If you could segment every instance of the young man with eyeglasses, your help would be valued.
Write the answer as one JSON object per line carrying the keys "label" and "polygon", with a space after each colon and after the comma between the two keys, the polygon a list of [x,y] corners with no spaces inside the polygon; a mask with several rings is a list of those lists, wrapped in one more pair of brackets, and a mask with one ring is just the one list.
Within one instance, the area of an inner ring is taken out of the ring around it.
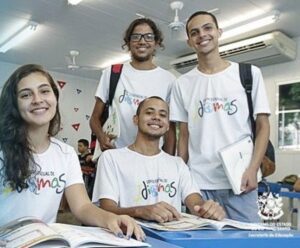
{"label": "young man with eyeglasses", "polygon": [[256,137],[253,156],[249,166],[243,175],[241,188],[244,192],[240,195],[234,195],[221,163],[218,153],[220,149],[234,143],[248,135],[252,135],[246,94],[240,80],[238,64],[222,59],[219,54],[218,40],[223,32],[218,26],[215,16],[207,12],[199,11],[191,15],[187,22],[186,27],[188,38],[188,45],[196,51],[198,58],[198,66],[177,79],[172,93],[170,106],[171,110],[170,119],[179,122],[180,129],[178,153],[188,163],[205,199],[212,199],[219,202],[224,208],[228,217],[232,219],[248,222],[259,222],[257,199],[257,173],[267,146],[269,135],[269,123],[268,116],[270,112],[262,75],[258,67],[252,66],[253,83],[252,98],[256,123]]}
{"label": "young man with eyeglasses", "polygon": [[[109,86],[111,69],[109,68],[103,71],[96,93],[96,101],[90,121],[90,125],[92,130],[96,135],[102,151],[107,149],[123,147],[132,143],[135,137],[137,129],[132,122],[132,118],[140,102],[147,97],[152,95],[156,95],[169,102],[172,85],[176,77],[169,72],[154,64],[153,60],[157,46],[163,48],[163,37],[161,32],[152,20],[145,18],[140,18],[135,20],[130,24],[123,37],[124,43],[121,48],[127,47],[131,55],[131,61],[124,64],[117,86],[113,100],[112,107],[117,109],[120,121],[120,137],[115,140],[112,145],[111,137],[103,132],[100,122],[100,118],[104,109],[105,103],[108,99]],[[173,155],[175,151],[175,125],[172,124],[169,131],[164,138],[164,150]]]}

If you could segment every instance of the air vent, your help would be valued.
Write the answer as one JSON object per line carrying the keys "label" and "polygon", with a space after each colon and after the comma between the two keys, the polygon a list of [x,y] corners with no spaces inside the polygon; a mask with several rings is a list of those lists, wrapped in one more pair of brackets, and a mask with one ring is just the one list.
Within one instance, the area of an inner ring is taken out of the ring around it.
{"label": "air vent", "polygon": [[[296,42],[281,32],[277,31],[269,33],[232,43],[224,45],[219,48],[220,52],[220,56],[229,60],[237,62],[246,62],[251,63],[258,66],[263,66],[290,61],[296,59]],[[171,62],[171,64],[175,69],[181,73],[185,73],[193,68],[197,65],[197,56],[195,53],[183,56]]]}

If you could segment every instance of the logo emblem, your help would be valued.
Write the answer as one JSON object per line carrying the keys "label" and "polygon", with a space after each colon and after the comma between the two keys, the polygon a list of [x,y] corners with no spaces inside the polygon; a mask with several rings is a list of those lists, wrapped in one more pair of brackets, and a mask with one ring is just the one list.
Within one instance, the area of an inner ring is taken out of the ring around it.
{"label": "logo emblem", "polygon": [[258,205],[259,209],[258,213],[262,220],[277,220],[281,217],[283,216],[282,205],[283,207],[282,199],[278,194],[274,194],[271,192],[264,192],[263,194],[258,197]]}

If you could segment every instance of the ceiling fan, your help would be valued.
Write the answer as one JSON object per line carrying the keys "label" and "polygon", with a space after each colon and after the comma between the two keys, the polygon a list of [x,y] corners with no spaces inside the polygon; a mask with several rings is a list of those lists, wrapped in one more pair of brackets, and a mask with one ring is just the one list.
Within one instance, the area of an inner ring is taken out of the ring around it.
{"label": "ceiling fan", "polygon": [[176,31],[185,27],[185,23],[181,21],[180,22],[179,15],[179,10],[181,10],[182,9],[184,5],[183,2],[179,1],[173,1],[175,2],[171,2],[170,5],[171,9],[175,11],[175,15],[173,20],[172,22],[168,24],[168,26],[172,31]]}
{"label": "ceiling fan", "polygon": [[[78,70],[96,71],[99,71],[103,69],[103,68],[98,67],[94,66],[85,66],[79,65],[76,63],[76,59],[79,55],[80,54],[78,50],[70,50],[69,53],[69,55],[65,56],[65,59],[67,63],[67,69],[69,69],[73,71]],[[56,67],[58,68],[53,68],[56,69],[65,69],[65,67]]]}
{"label": "ceiling fan", "polygon": [[[187,17],[184,21],[180,21],[179,16],[179,11],[184,7],[184,3],[181,1],[174,1],[170,3],[170,7],[175,13],[174,18],[172,22],[168,24],[168,26],[173,32],[175,31],[179,31],[183,29],[185,29],[186,22],[188,18]],[[220,11],[219,8],[216,8],[206,11],[209,12],[213,14],[217,14],[221,12]]]}
{"label": "ceiling fan", "polygon": [[[171,22],[169,21],[164,20],[158,17],[153,17],[153,19],[156,19],[166,24],[171,31],[172,36],[176,37],[176,39],[181,39],[179,40],[185,39],[185,32],[184,30],[187,19],[186,19],[183,21],[180,20],[179,15],[179,11],[183,9],[184,5],[185,4],[181,1],[173,1],[170,3],[170,7],[175,13],[173,20]],[[219,13],[221,11],[217,8],[212,9],[207,11],[208,12],[215,14]],[[145,18],[147,16],[151,18],[151,15],[145,15],[141,13],[136,13],[137,16],[141,18]]]}

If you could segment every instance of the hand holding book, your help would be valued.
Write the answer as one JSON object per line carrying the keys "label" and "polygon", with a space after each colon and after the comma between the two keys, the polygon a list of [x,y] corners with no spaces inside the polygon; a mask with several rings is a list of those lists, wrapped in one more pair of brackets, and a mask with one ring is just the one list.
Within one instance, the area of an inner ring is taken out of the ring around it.
{"label": "hand holding book", "polygon": [[[245,189],[249,190],[245,184],[249,183],[253,184],[254,176],[250,176],[248,171],[251,160],[253,153],[254,146],[252,140],[250,136],[248,136],[230,145],[225,147],[218,152],[220,156],[224,170],[232,187],[233,192],[238,195],[242,193]],[[257,175],[257,181],[261,181],[261,172],[262,171],[258,170]],[[243,179],[243,174],[245,176]]]}

